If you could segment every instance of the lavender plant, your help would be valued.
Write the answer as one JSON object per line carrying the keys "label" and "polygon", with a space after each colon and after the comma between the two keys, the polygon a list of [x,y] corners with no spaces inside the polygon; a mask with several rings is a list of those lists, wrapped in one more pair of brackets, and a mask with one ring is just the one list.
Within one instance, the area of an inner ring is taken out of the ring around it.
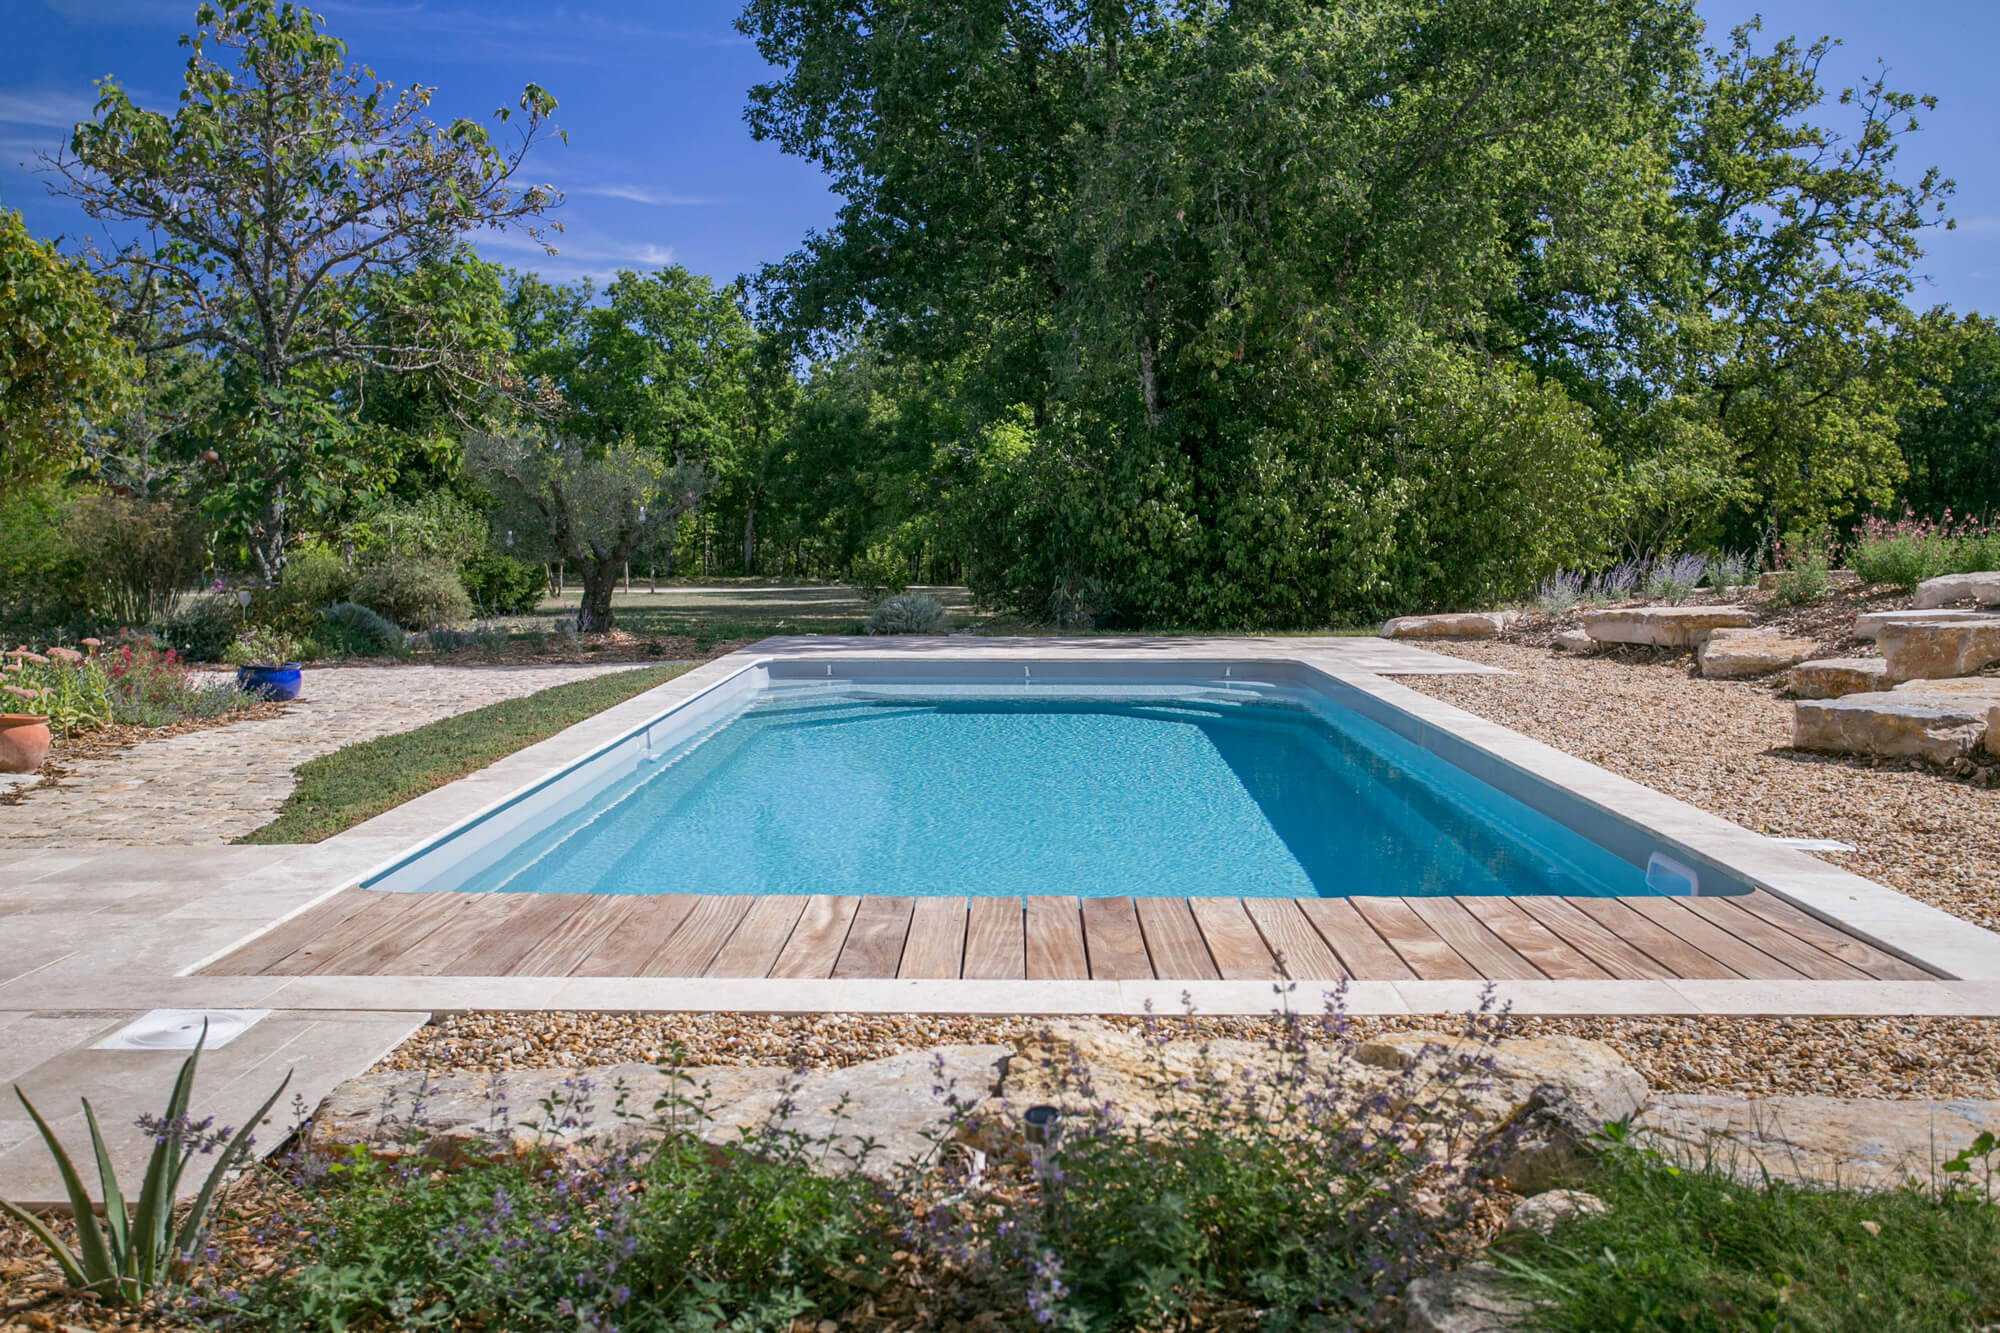
{"label": "lavender plant", "polygon": [[1542,579],[1538,585],[1535,599],[1537,607],[1543,614],[1552,618],[1559,617],[1574,607],[1583,599],[1587,577],[1582,571],[1563,571]]}
{"label": "lavender plant", "polygon": [[1620,600],[1630,597],[1641,582],[1645,567],[1643,562],[1635,559],[1621,562],[1607,570],[1599,572],[1591,581],[1590,598],[1596,601],[1609,601]]}
{"label": "lavender plant", "polygon": [[1649,566],[1644,583],[1645,594],[1651,600],[1675,604],[1683,603],[1699,584],[1708,567],[1707,559],[1699,554],[1672,554],[1659,557]]}
{"label": "lavender plant", "polygon": [[1707,575],[1710,586],[1718,591],[1748,583],[1755,569],[1755,558],[1751,553],[1724,550],[1709,562]]}

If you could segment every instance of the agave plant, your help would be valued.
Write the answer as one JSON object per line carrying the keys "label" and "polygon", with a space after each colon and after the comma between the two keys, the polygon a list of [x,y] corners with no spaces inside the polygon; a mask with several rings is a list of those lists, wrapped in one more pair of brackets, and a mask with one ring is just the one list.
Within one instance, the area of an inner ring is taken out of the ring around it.
{"label": "agave plant", "polygon": [[[290,1081],[290,1073],[243,1127],[209,1132],[210,1121],[189,1122],[187,1114],[198,1058],[207,1034],[203,1035],[177,1075],[164,1116],[139,1121],[156,1139],[134,1209],[129,1211],[89,1099],[82,1100],[103,1198],[101,1221],[69,1154],[25,1094],[15,1089],[54,1159],[68,1195],[77,1232],[77,1248],[71,1251],[39,1217],[2,1198],[0,1210],[20,1222],[56,1261],[70,1287],[92,1291],[110,1304],[136,1303],[165,1276],[175,1261],[185,1261],[199,1246],[211,1220],[216,1194],[226,1175],[252,1145],[251,1128],[262,1121]],[[173,1215],[179,1181],[193,1156],[216,1151],[217,1161],[177,1229]]]}

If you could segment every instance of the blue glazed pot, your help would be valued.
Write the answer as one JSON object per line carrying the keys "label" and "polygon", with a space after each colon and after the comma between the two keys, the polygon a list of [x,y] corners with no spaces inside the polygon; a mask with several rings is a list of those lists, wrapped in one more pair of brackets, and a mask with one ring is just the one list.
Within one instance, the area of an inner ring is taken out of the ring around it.
{"label": "blue glazed pot", "polygon": [[299,695],[301,684],[301,668],[296,662],[276,666],[250,665],[238,667],[237,684],[242,691],[258,695],[268,701],[281,702],[293,700]]}

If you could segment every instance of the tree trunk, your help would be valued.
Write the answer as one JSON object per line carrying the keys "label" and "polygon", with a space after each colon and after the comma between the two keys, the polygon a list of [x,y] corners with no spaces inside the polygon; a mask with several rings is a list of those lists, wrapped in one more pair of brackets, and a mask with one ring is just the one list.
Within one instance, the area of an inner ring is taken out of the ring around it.
{"label": "tree trunk", "polygon": [[756,502],[753,496],[746,508],[742,544],[742,572],[746,577],[754,574]]}
{"label": "tree trunk", "polygon": [[581,571],[582,589],[576,627],[579,633],[606,633],[613,625],[612,597],[617,586],[620,560],[594,560],[584,565]]}

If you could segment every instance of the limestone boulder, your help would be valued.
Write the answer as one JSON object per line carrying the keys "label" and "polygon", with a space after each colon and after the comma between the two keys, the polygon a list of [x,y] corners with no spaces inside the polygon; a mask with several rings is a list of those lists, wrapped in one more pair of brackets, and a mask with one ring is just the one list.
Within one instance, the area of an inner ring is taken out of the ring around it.
{"label": "limestone boulder", "polygon": [[1937,679],[1919,679],[1900,682],[1892,687],[1895,693],[1921,694],[1947,699],[1985,701],[2000,703],[2000,676],[1985,675]]}
{"label": "limestone boulder", "polygon": [[1493,1163],[1494,1172],[1518,1193],[1529,1196],[1570,1184],[1580,1178],[1601,1146],[1600,1134],[1607,1122],[1591,1113],[1555,1085],[1544,1085],[1533,1089],[1514,1114],[1495,1131],[1498,1151]]}
{"label": "limestone boulder", "polygon": [[1547,1236],[1563,1223],[1578,1217],[1603,1214],[1609,1209],[1601,1198],[1586,1191],[1558,1189],[1543,1192],[1523,1200],[1510,1215],[1503,1232],[1509,1234],[1529,1233]]}
{"label": "limestone boulder", "polygon": [[674,1123],[715,1145],[739,1143],[745,1131],[775,1130],[833,1142],[829,1164],[860,1155],[861,1140],[872,1137],[876,1148],[861,1159],[859,1169],[882,1177],[929,1152],[952,1128],[951,1096],[974,1103],[991,1094],[1008,1046],[946,1046],[843,1067],[798,1073],[782,1068],[725,1066],[688,1068],[677,1079],[650,1065],[630,1064],[589,1069],[530,1069],[498,1075],[383,1072],[351,1079],[332,1092],[312,1119],[313,1141],[331,1147],[362,1143],[388,1156],[421,1144],[428,1153],[469,1154],[554,1147],[603,1146],[660,1133],[666,1122],[654,1110],[662,1098],[680,1098]]}
{"label": "limestone boulder", "polygon": [[2000,756],[2000,705],[1997,705],[1988,712],[1988,728],[1984,743],[1984,747],[1987,753],[1994,756]]}
{"label": "limestone boulder", "polygon": [[1917,621],[1940,621],[1953,620],[1979,622],[1991,619],[2000,619],[2000,614],[1989,611],[1944,609],[1940,610],[1902,610],[1865,613],[1856,617],[1853,634],[1856,639],[1875,640],[1884,625]]}
{"label": "limestone boulder", "polygon": [[1887,662],[1880,658],[1831,658],[1805,661],[1791,668],[1786,677],[1784,690],[1794,698],[1809,699],[1836,698],[1852,694],[1883,691],[1886,687]]}
{"label": "limestone boulder", "polygon": [[2000,662],[2000,617],[1974,620],[1924,620],[1892,622],[1878,631],[1877,644],[1887,664],[1887,676],[1892,682],[1966,676]]}
{"label": "limestone boulder", "polygon": [[2000,571],[1987,571],[1942,576],[1924,581],[1917,586],[1912,599],[1912,607],[1920,610],[1950,606],[1957,603],[1969,602],[1986,607],[2000,607]]}
{"label": "limestone boulder", "polygon": [[[1649,1091],[1646,1081],[1613,1047],[1595,1041],[1558,1034],[1543,1037],[1506,1039],[1492,1045],[1492,1078],[1511,1116],[1539,1087],[1554,1086],[1570,1098],[1597,1124],[1623,1119],[1639,1110]],[[1388,1069],[1404,1070],[1420,1059],[1476,1058],[1481,1052],[1453,1033],[1419,1031],[1386,1035],[1356,1047],[1358,1061]]]}
{"label": "limestone boulder", "polygon": [[1582,620],[1585,631],[1595,642],[1691,649],[1698,648],[1718,629],[1751,628],[1756,622],[1753,613],[1739,606],[1690,607],[1686,606],[1650,606],[1634,608],[1586,612]]}
{"label": "limestone boulder", "polygon": [[1392,639],[1482,639],[1498,637],[1520,614],[1514,611],[1497,611],[1396,617],[1385,622],[1380,631],[1380,637]]}
{"label": "limestone boulder", "polygon": [[1402,1296],[1399,1326],[1403,1333],[1507,1333],[1532,1327],[1539,1304],[1506,1285],[1498,1269],[1490,1265],[1473,1264],[1454,1271],[1432,1274],[1411,1281]]}
{"label": "limestone boulder", "polygon": [[1585,630],[1573,629],[1560,632],[1555,636],[1554,646],[1557,650],[1575,653],[1586,653],[1592,651],[1599,645]]}
{"label": "limestone boulder", "polygon": [[1811,657],[1818,647],[1814,640],[1783,635],[1774,631],[1754,629],[1717,629],[1697,651],[1703,677],[1726,679],[1762,676],[1790,667]]}
{"label": "limestone boulder", "polygon": [[1907,758],[1918,757],[1945,765],[1979,748],[1987,732],[1989,708],[1982,701],[1891,691],[1847,695],[1836,699],[1802,700],[1794,705],[1793,746],[1800,749],[1838,753]]}
{"label": "limestone boulder", "polygon": [[1854,1099],[1805,1096],[1752,1099],[1716,1095],[1674,1094],[1654,1098],[1633,1125],[1639,1140],[1681,1161],[1705,1165],[1755,1182],[1765,1170],[1778,1177],[1862,1189],[1889,1189],[1905,1183],[1926,1185],[1935,1180],[1935,1166],[1957,1154],[1982,1132],[2000,1133],[2000,1101],[1964,1099],[1949,1101]]}

